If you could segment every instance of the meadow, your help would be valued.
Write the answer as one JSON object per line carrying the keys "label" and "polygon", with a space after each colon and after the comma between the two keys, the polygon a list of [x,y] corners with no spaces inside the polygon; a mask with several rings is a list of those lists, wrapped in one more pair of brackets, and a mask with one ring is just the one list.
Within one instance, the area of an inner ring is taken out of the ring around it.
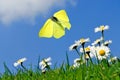
{"label": "meadow", "polygon": [[[91,45],[85,45],[91,40],[88,38],[82,38],[74,43],[69,48],[70,51],[76,51],[76,54],[78,54],[78,58],[75,59],[73,64],[71,66],[70,64],[68,55],[70,54],[66,53],[66,62],[64,62],[58,67],[56,67],[56,64],[52,64],[51,61],[51,57],[46,58],[41,60],[39,58],[38,61],[38,66],[33,68],[32,65],[29,69],[24,66],[24,61],[28,60],[26,59],[28,58],[22,58],[15,62],[14,65],[16,68],[16,72],[12,72],[7,66],[4,62],[4,73],[1,73],[0,76],[0,80],[120,80],[120,60],[118,57],[114,56],[113,57],[110,49],[109,46],[112,42],[111,40],[105,40],[104,31],[109,29],[109,27],[107,24],[106,26],[102,25],[102,26],[95,28],[95,32],[99,32],[101,33],[101,37],[100,38],[95,40]],[[51,68],[51,65],[54,65],[54,68]],[[21,67],[18,67],[19,66]]]}
{"label": "meadow", "polygon": [[84,65],[82,65],[75,69],[70,66],[69,63],[65,63],[64,65],[64,63],[58,68],[51,69],[47,71],[44,73],[39,69],[37,68],[33,70],[32,68],[28,70],[20,69],[18,69],[16,73],[11,72],[5,64],[4,63],[5,68],[5,72],[0,76],[0,80],[120,80],[120,62],[117,62],[113,64],[109,65],[108,66],[105,62],[103,63],[96,65],[98,64],[92,64],[88,66]]}

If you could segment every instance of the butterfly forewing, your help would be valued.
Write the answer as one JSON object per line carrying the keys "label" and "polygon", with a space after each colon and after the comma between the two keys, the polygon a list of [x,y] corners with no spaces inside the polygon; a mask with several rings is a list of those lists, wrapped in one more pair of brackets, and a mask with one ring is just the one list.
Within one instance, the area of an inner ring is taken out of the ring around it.
{"label": "butterfly forewing", "polygon": [[57,12],[53,15],[53,16],[57,18],[59,23],[61,23],[61,25],[65,28],[69,29],[70,31],[71,25],[69,22],[69,19],[66,12],[64,11],[66,10],[61,10]]}
{"label": "butterfly forewing", "polygon": [[59,21],[59,19],[65,21],[69,22],[69,19],[65,11],[66,10],[61,10],[57,12],[53,15],[53,16],[57,18]]}
{"label": "butterfly forewing", "polygon": [[39,34],[40,37],[45,37],[49,38],[52,37],[53,33],[53,21],[50,19],[48,19],[40,31]]}

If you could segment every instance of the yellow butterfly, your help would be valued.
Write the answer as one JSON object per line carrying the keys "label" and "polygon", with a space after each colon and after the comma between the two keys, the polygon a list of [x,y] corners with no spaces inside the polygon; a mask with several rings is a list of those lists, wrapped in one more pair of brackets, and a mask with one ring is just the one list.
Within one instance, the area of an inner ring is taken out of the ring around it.
{"label": "yellow butterfly", "polygon": [[53,37],[57,39],[60,38],[65,35],[65,29],[66,27],[69,31],[71,27],[71,24],[69,23],[69,19],[65,11],[66,10],[61,10],[57,12],[56,12],[52,17],[47,20],[42,28],[39,32],[39,37],[44,37],[49,38]]}

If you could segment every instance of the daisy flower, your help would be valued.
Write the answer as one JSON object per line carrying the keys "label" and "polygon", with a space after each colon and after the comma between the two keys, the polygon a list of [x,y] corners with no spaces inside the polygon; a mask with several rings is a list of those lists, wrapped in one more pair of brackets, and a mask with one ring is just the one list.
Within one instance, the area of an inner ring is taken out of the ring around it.
{"label": "daisy flower", "polygon": [[110,63],[112,63],[110,62],[114,63],[119,60],[118,59],[116,56],[111,58],[107,61]]}
{"label": "daisy flower", "polygon": [[74,42],[77,44],[82,45],[86,43],[86,42],[90,42],[90,39],[88,38],[84,39],[86,38],[82,38],[79,40]]}
{"label": "daisy flower", "polygon": [[[87,46],[89,47],[85,47],[85,53],[92,55],[90,56],[93,57],[93,47],[91,46]],[[84,52],[82,47],[81,49],[80,47],[80,52],[83,53]]]}
{"label": "daisy flower", "polygon": [[70,52],[71,51],[77,48],[79,45],[75,43],[76,44],[71,45],[69,48]]}
{"label": "daisy flower", "polygon": [[97,49],[96,50],[97,56],[99,60],[106,59],[107,59],[107,58],[110,54],[110,49],[106,46],[99,46],[95,48]]}
{"label": "daisy flower", "polygon": [[79,58],[76,58],[74,61],[73,68],[77,68],[85,62]]}
{"label": "daisy flower", "polygon": [[[90,53],[90,46],[89,46],[85,48],[85,53]],[[81,49],[80,47],[80,52],[84,53],[82,52],[84,52],[82,47]]]}
{"label": "daisy flower", "polygon": [[107,40],[109,41],[105,41],[102,45],[107,46],[112,43],[112,40]]}
{"label": "daisy flower", "polygon": [[49,66],[53,64],[49,61],[51,61],[51,57],[49,57],[47,58],[42,60],[39,64],[39,65],[41,68],[42,72],[45,72],[47,68],[48,69],[51,67]]}
{"label": "daisy flower", "polygon": [[[92,63],[93,63],[91,58],[95,57],[94,56],[94,54],[92,52],[93,50],[91,46],[89,46],[85,48],[85,52],[84,56],[85,60],[89,60],[89,58]],[[84,53],[83,48],[80,48],[80,52]]]}
{"label": "daisy flower", "polygon": [[25,58],[22,58],[15,62],[13,65],[16,67],[19,65],[20,65],[28,59],[24,57]]}
{"label": "daisy flower", "polygon": [[75,40],[75,43],[69,47],[69,49],[70,51],[75,50],[76,50],[77,53],[80,57],[80,54],[78,50],[77,51],[77,47],[80,45],[77,41],[77,44]]}
{"label": "daisy flower", "polygon": [[100,27],[95,28],[95,32],[97,32],[101,31],[101,32],[105,30],[108,30],[109,28],[109,26],[107,25],[103,26],[105,25],[101,25]]}
{"label": "daisy flower", "polygon": [[98,44],[100,47],[100,42],[103,41],[103,37],[100,38],[96,40],[92,43],[92,46],[94,46]]}
{"label": "daisy flower", "polygon": [[[74,42],[77,44],[81,45],[83,49],[84,53],[83,51],[84,56],[85,54],[84,46],[86,42],[90,42],[90,39],[88,38],[84,39],[86,38],[82,38],[79,40]],[[84,58],[85,60],[85,55]]]}

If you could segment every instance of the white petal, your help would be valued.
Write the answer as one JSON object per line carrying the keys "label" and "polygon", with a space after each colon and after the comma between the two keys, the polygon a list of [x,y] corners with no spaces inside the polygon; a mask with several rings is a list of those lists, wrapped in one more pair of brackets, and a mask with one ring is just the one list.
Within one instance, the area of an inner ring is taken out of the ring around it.
{"label": "white petal", "polygon": [[13,64],[15,68],[16,67],[20,64],[15,62],[15,63]]}
{"label": "white petal", "polygon": [[45,69],[47,67],[45,66],[41,66],[41,70]]}
{"label": "white petal", "polygon": [[94,41],[91,45],[94,46],[96,45]]}
{"label": "white petal", "polygon": [[107,24],[104,28],[104,30],[110,29],[109,28],[109,26]]}
{"label": "white petal", "polygon": [[87,38],[86,37],[85,42],[90,42],[90,40],[91,39]]}
{"label": "white petal", "polygon": [[90,56],[92,59],[95,55],[91,53],[90,52]]}
{"label": "white petal", "polygon": [[80,52],[84,53],[83,52],[83,48],[80,48]]}
{"label": "white petal", "polygon": [[76,62],[80,61],[80,58],[76,58],[74,61],[74,63],[78,63]]}
{"label": "white petal", "polygon": [[53,64],[50,62],[46,64],[49,65],[49,66]]}
{"label": "white petal", "polygon": [[76,68],[80,66],[80,64],[76,63],[72,65],[74,66],[72,67]]}
{"label": "white petal", "polygon": [[23,62],[27,60],[27,57],[26,59],[25,57],[20,59],[16,62],[19,63]]}
{"label": "white petal", "polygon": [[45,62],[47,62],[51,61],[51,57],[47,57],[49,58],[45,59]]}
{"label": "white petal", "polygon": [[41,66],[45,64],[45,63],[46,62],[42,61],[38,64]]}
{"label": "white petal", "polygon": [[101,30],[97,27],[96,29],[95,27],[95,32],[97,32]]}
{"label": "white petal", "polygon": [[76,44],[74,44],[70,46],[69,49],[71,52],[75,46],[79,46]]}
{"label": "white petal", "polygon": [[109,43],[112,43],[112,40],[109,40]]}
{"label": "white petal", "polygon": [[75,43],[78,47],[80,44],[80,40],[78,40],[76,41],[75,39]]}
{"label": "white petal", "polygon": [[[42,72],[45,72],[46,71],[46,67],[45,69],[42,69]],[[43,80],[44,80],[44,79],[43,78]]]}

